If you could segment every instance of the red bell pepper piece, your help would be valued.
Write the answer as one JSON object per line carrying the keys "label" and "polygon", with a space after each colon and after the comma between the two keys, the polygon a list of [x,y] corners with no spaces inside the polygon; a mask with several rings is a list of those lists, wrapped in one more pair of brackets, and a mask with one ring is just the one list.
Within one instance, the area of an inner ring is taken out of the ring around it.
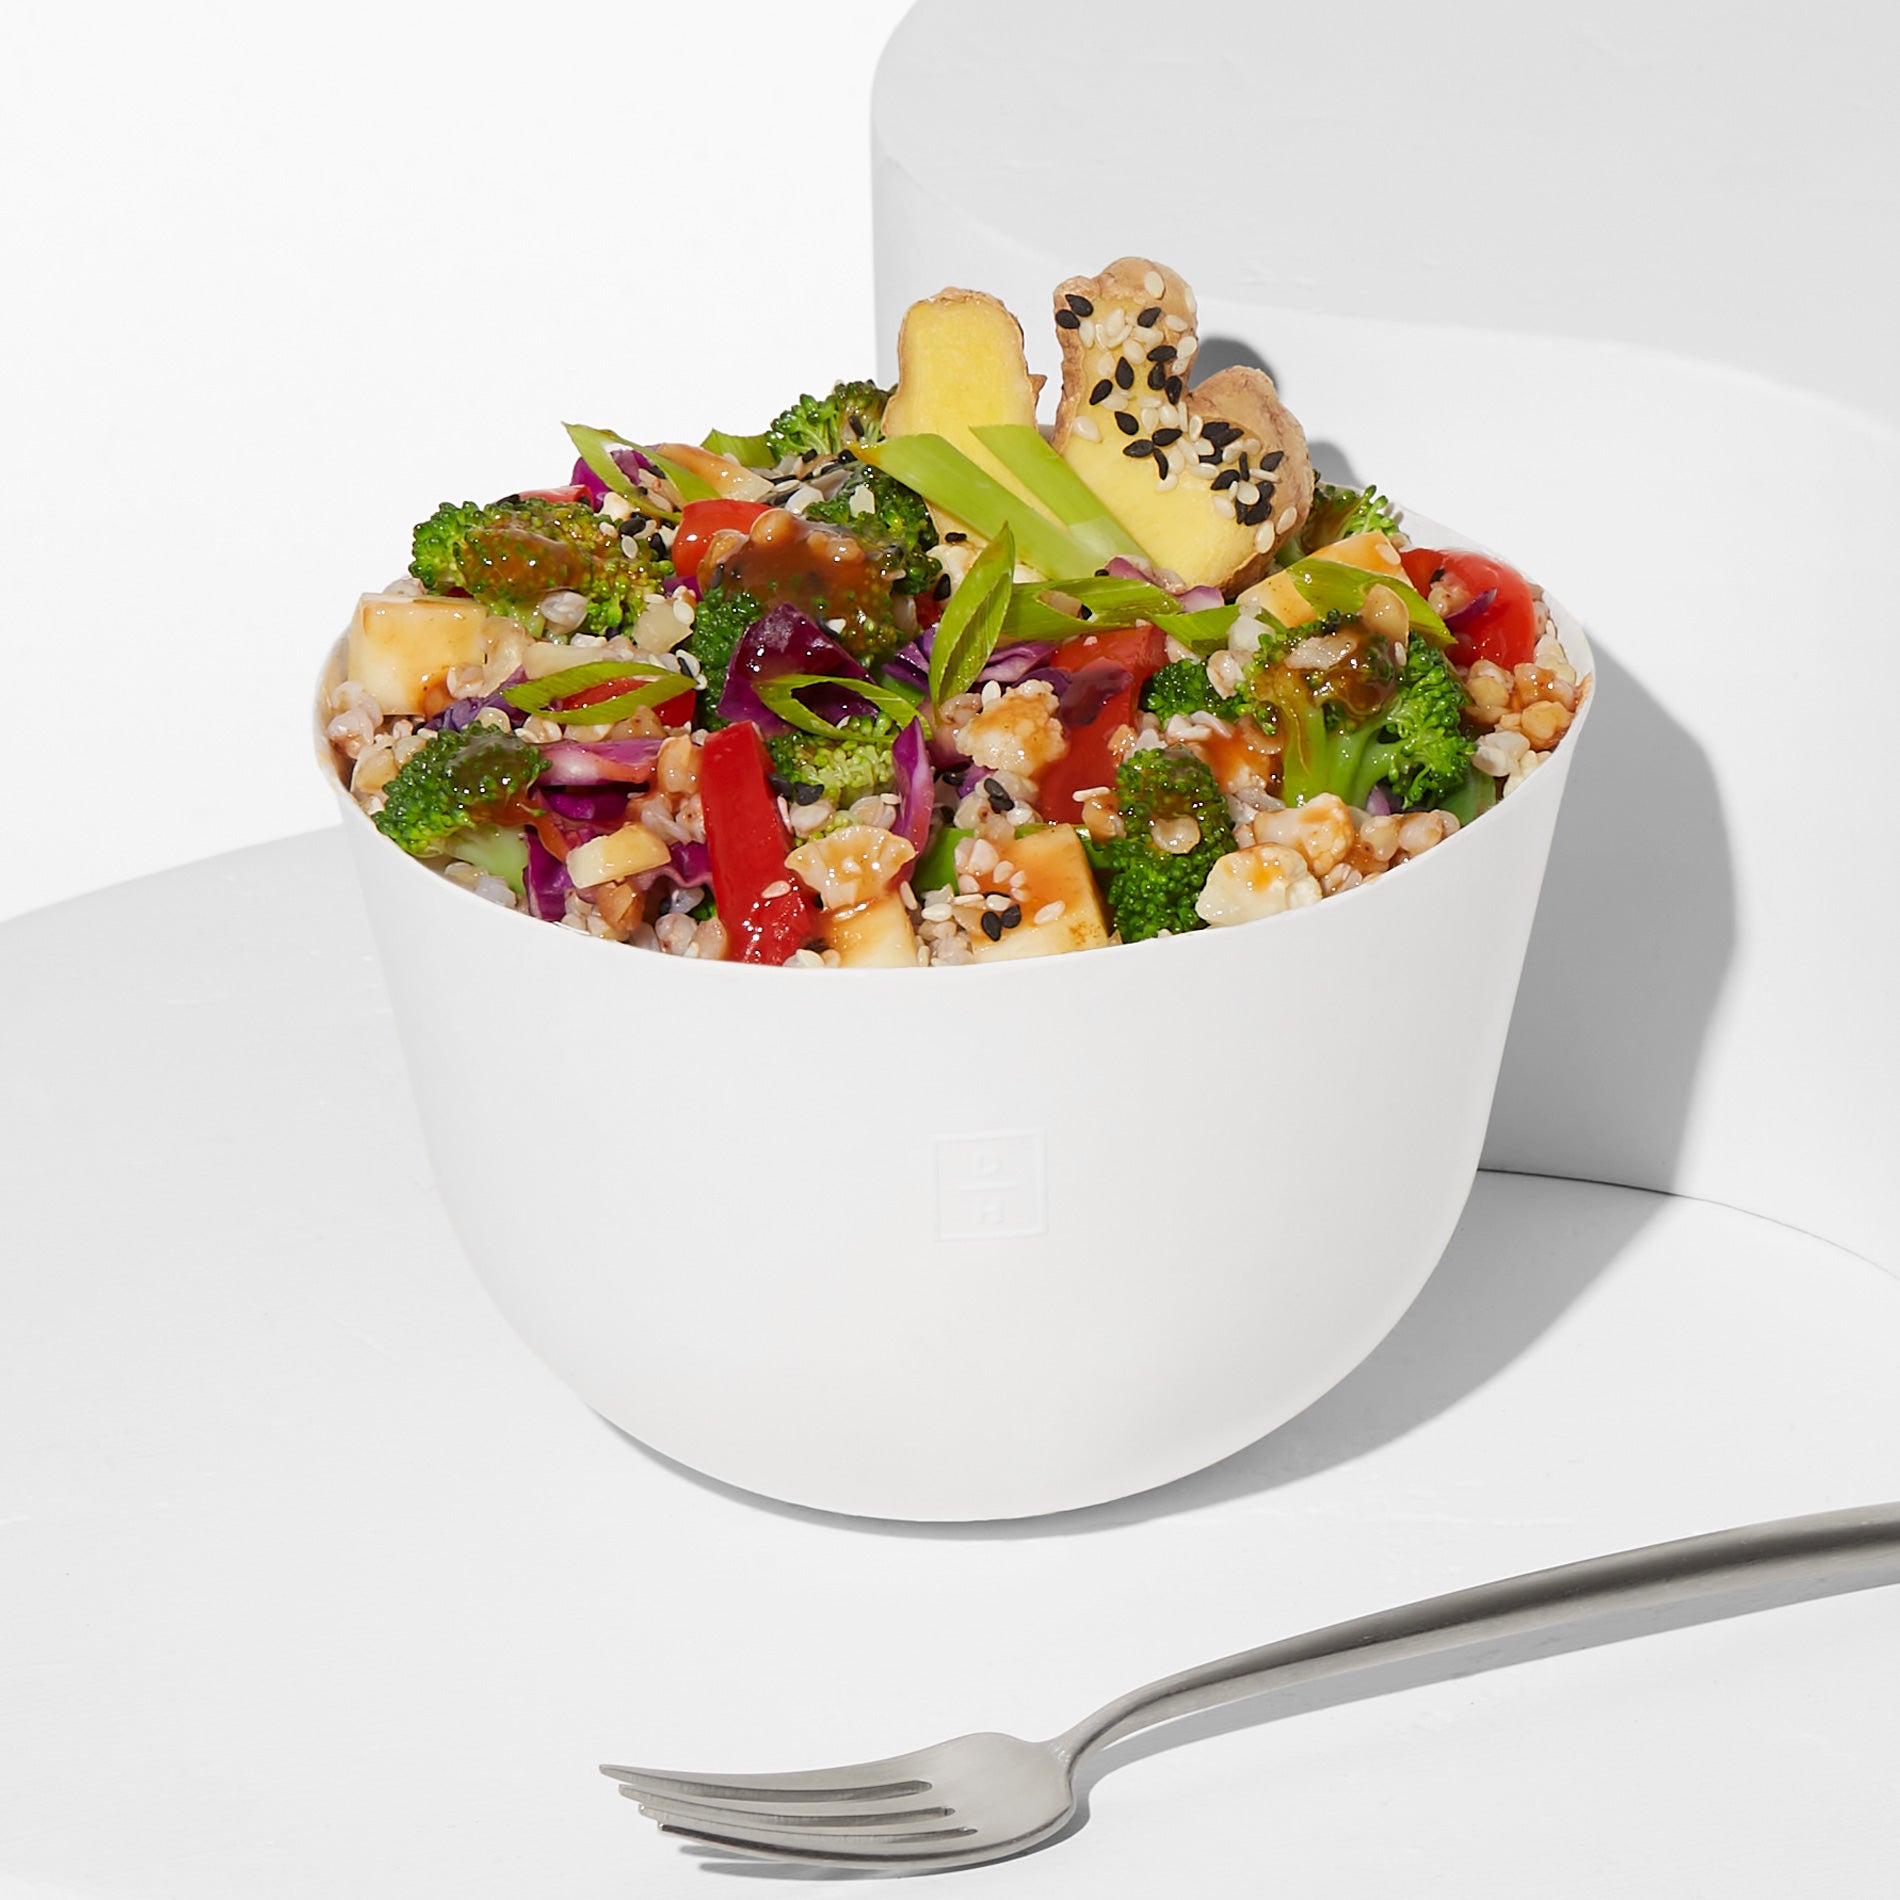
{"label": "red bell pepper piece", "polygon": [[697,584],[699,570],[714,535],[724,529],[749,530],[753,522],[767,510],[767,504],[721,497],[691,502],[684,506],[671,543],[671,556],[676,574]]}
{"label": "red bell pepper piece", "polygon": [[1038,810],[1051,823],[1078,823],[1082,812],[1077,792],[1114,784],[1119,761],[1112,742],[1119,731],[1136,725],[1139,693],[1146,680],[1166,662],[1166,641],[1160,630],[1144,622],[1134,627],[1078,636],[1057,648],[1049,661],[1053,667],[1075,675],[1090,665],[1109,663],[1127,673],[1128,681],[1105,696],[1090,720],[1068,727],[1069,752],[1046,768],[1038,780]]}
{"label": "red bell pepper piece", "polygon": [[781,965],[818,933],[823,917],[808,891],[785,866],[792,843],[769,782],[770,757],[754,724],[741,722],[712,733],[701,747],[699,782],[714,895],[720,920],[726,927],[734,961]]}

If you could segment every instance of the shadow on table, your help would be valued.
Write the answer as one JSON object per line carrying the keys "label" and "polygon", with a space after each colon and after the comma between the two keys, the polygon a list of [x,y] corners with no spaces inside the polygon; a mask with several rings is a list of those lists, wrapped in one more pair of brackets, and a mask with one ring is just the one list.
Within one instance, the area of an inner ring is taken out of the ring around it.
{"label": "shadow on table", "polygon": [[[1696,742],[1612,656],[1599,651],[1592,727],[1573,768],[1503,1064],[1489,1155],[1511,1172],[1542,1173],[1538,1151],[1514,1146],[1513,1127],[1536,1120],[1544,1148],[1584,1158],[1578,1175],[1666,1186],[1672,1178],[1697,1085],[1705,1036],[1735,950],[1735,893],[1724,819],[1710,763]],[[1476,1193],[1439,1267],[1390,1336],[1340,1384],[1278,1430],[1210,1468],[1131,1498],[1047,1517],[990,1523],[920,1524],[836,1516],[757,1497],[663,1460],[686,1478],[771,1512],[820,1519],[863,1534],[972,1540],[1070,1535],[1201,1509],[1289,1484],[1366,1454],[1426,1423],[1506,1369],[1548,1331],[1654,1215],[1663,1197],[1653,1192],[1571,1190],[1556,1199],[1534,1238],[1513,1225],[1522,1198],[1508,1193]],[[1658,809],[1671,813],[1672,835],[1696,840],[1692,872],[1668,852],[1643,848]]]}

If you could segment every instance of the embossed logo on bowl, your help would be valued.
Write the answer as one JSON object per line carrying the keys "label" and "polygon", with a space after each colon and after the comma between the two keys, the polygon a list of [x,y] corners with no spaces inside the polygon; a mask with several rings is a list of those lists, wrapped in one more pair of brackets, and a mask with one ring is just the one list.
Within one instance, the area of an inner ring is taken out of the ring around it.
{"label": "embossed logo on bowl", "polygon": [[1018,1131],[975,1136],[938,1138],[935,1142],[938,1237],[945,1241],[1025,1237],[1046,1231],[1044,1140],[1040,1132]]}

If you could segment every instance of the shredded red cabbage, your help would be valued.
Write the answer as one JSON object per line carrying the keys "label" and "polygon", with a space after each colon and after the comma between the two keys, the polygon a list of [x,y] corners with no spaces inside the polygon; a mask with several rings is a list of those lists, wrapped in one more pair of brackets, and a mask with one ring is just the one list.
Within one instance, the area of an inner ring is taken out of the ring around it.
{"label": "shredded red cabbage", "polygon": [[710,865],[708,849],[704,843],[680,840],[671,846],[671,876],[682,888],[708,885],[710,881]]}
{"label": "shredded red cabbage", "polygon": [[[606,486],[597,473],[582,459],[576,459],[570,479],[570,483],[585,488],[593,504],[598,507],[607,492]],[[654,465],[638,450],[626,448],[611,451],[611,460],[631,481],[639,471],[651,469]]]}
{"label": "shredded red cabbage", "polygon": [[935,784],[921,721],[914,719],[897,735],[891,752],[899,800],[893,830],[911,844],[915,853],[921,855],[927,842],[934,802]]}
{"label": "shredded red cabbage", "polygon": [[562,740],[543,748],[544,770],[539,784],[550,786],[591,786],[615,783],[647,783],[652,776],[663,740],[653,737],[589,742]]}
{"label": "shredded red cabbage", "polygon": [[528,715],[505,700],[501,691],[525,681],[525,670],[517,669],[496,693],[485,697],[473,697],[455,700],[443,711],[423,721],[424,728],[437,731],[462,731],[485,710],[498,707],[509,719],[511,727],[519,727]]}
{"label": "shredded red cabbage", "polygon": [[554,786],[542,782],[531,795],[556,817],[573,823],[595,826],[605,830],[616,829],[625,822],[629,795],[623,785],[588,790]]}
{"label": "shredded red cabbage", "polygon": [[1051,676],[1060,682],[1057,705],[1058,715],[1066,726],[1073,728],[1092,724],[1110,698],[1131,684],[1133,676],[1129,669],[1109,660],[1091,660],[1072,674]]}
{"label": "shredded red cabbage", "polygon": [[1444,623],[1448,630],[1458,632],[1488,609],[1497,599],[1497,588],[1491,587],[1485,589],[1456,611],[1445,616]]}
{"label": "shredded red cabbage", "polygon": [[565,916],[565,895],[573,886],[564,864],[549,851],[531,826],[525,833],[528,859],[524,874],[524,890],[530,914],[540,920],[558,922]]}
{"label": "shredded red cabbage", "polygon": [[929,682],[930,641],[934,635],[934,628],[897,651],[884,662],[884,670],[887,676],[919,690],[927,691]]}
{"label": "shredded red cabbage", "polygon": [[752,722],[764,736],[787,732],[788,724],[764,705],[753,688],[785,674],[817,675],[840,681],[839,687],[812,688],[801,699],[814,714],[834,725],[848,718],[872,715],[874,707],[841,682],[871,679],[869,674],[826,629],[794,607],[782,602],[752,624],[736,644],[717,711],[727,723]]}
{"label": "shredded red cabbage", "polygon": [[1050,655],[1052,647],[1045,643],[1018,643],[996,650],[976,677],[979,684],[993,681],[1005,685],[1015,685],[1036,673]]}

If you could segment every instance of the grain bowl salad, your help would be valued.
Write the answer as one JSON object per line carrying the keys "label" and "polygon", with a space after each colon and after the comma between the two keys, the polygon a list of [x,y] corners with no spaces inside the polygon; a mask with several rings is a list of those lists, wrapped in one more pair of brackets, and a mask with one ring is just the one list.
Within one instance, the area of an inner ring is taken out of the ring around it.
{"label": "grain bowl salad", "polygon": [[1195,300],[1184,281],[1152,260],[1127,258],[1055,289],[1063,380],[1052,429],[1041,429],[1019,323],[994,297],[950,289],[906,313],[894,389],[853,381],[793,403],[760,434],[651,445],[574,424],[571,479],[485,504],[446,504],[416,528],[408,574],[358,605],[324,731],[349,790],[385,837],[479,897],[591,935],[674,956],[824,968],[982,964],[1255,923],[1391,875],[1514,792],[1560,744],[1586,691],[1536,587],[1496,559],[1413,543],[1385,497],[1316,481],[1302,430],[1262,371],[1233,367],[1195,381]]}

